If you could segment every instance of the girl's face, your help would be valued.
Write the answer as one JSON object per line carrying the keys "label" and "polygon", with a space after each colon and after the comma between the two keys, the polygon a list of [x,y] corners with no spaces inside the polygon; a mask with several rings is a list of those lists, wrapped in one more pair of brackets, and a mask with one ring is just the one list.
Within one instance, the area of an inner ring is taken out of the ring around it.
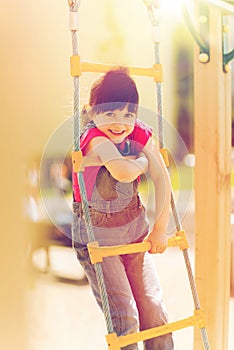
{"label": "girl's face", "polygon": [[108,111],[95,115],[93,118],[97,128],[105,134],[113,143],[117,144],[122,142],[127,136],[131,134],[134,128],[136,118],[136,114],[128,111],[128,105],[122,110],[117,109],[113,111]]}

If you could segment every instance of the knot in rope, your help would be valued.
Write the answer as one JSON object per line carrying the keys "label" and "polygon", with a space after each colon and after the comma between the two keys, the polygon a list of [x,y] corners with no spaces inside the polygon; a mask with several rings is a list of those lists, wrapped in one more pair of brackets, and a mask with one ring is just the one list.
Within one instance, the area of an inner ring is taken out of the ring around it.
{"label": "knot in rope", "polygon": [[160,0],[143,0],[147,8],[148,15],[150,22],[153,27],[159,26],[160,18],[159,11],[160,13]]}
{"label": "knot in rope", "polygon": [[80,4],[81,0],[68,0],[68,4],[71,9],[77,11],[78,8]]}
{"label": "knot in rope", "polygon": [[160,6],[160,0],[143,0],[143,2],[144,2],[146,6],[152,6],[156,8],[157,10]]}

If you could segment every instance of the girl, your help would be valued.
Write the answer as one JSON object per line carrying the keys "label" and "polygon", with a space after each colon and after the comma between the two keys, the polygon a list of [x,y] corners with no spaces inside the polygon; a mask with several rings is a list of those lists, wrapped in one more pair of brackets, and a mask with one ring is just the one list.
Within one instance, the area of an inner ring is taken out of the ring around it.
{"label": "girl", "polygon": [[[88,122],[80,139],[80,143],[84,158],[83,164],[86,189],[89,202],[90,214],[95,237],[100,245],[119,245],[140,242],[145,239],[151,243],[151,248],[149,252],[132,254],[105,258],[102,263],[102,267],[107,291],[114,330],[118,336],[158,326],[167,323],[167,316],[163,305],[161,289],[157,275],[149,253],[162,253],[166,248],[166,232],[169,213],[171,189],[168,173],[155,142],[153,141],[151,129],[136,118],[138,106],[138,93],[135,83],[124,68],[119,68],[108,72],[93,85],[90,95],[90,110],[84,114]],[[90,261],[87,247],[88,239],[84,221],[79,188],[76,175],[73,179],[74,205],[73,234],[73,242],[78,258],[86,273],[98,305],[102,307],[94,269]],[[139,181],[139,176],[148,170],[155,187],[155,199],[156,203],[155,222],[151,231],[137,190]],[[173,350],[172,334],[168,334],[144,342],[145,350]],[[138,350],[137,344],[125,346],[123,350]]]}

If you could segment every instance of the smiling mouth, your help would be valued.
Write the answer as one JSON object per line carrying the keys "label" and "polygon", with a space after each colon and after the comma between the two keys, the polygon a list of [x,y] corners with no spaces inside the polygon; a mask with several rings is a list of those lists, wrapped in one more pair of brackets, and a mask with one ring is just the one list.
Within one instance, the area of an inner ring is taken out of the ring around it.
{"label": "smiling mouth", "polygon": [[114,130],[110,130],[109,128],[109,131],[112,135],[119,136],[123,135],[125,131],[125,130],[118,131]]}

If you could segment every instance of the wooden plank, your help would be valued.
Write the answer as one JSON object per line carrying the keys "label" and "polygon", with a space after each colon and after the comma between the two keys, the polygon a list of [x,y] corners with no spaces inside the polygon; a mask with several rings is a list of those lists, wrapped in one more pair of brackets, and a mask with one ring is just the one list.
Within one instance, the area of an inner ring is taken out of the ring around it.
{"label": "wooden plank", "polygon": [[[231,168],[231,78],[230,73],[224,73],[222,69],[222,33],[221,10],[211,6],[210,11],[210,62],[206,64],[200,63],[198,59],[199,53],[196,47],[195,52],[194,82],[195,98],[195,152],[196,156],[195,179],[195,212],[196,234],[196,281],[202,307],[205,311],[207,318],[207,329],[211,350],[228,350],[228,323],[230,276],[230,237],[231,233],[230,222],[231,186],[230,182]],[[195,349],[203,349],[199,332],[195,330]]]}
{"label": "wooden plank", "polygon": [[[135,75],[149,77],[153,77],[156,82],[161,82],[163,81],[162,72],[162,66],[159,64],[154,64],[152,68],[138,67],[127,67],[131,75]],[[114,69],[118,67],[117,65],[104,64],[96,63],[82,62],[81,65],[81,71],[84,72],[92,72],[103,73],[107,72],[112,69]]]}
{"label": "wooden plank", "polygon": [[203,317],[200,311],[197,311],[194,316],[193,316],[164,325],[152,328],[146,330],[117,337],[115,333],[109,334],[106,336],[107,342],[109,346],[107,347],[111,350],[119,350],[124,347],[128,345],[136,343],[141,341],[150,339],[176,331],[187,327],[196,326],[200,327],[201,324],[203,324]]}

